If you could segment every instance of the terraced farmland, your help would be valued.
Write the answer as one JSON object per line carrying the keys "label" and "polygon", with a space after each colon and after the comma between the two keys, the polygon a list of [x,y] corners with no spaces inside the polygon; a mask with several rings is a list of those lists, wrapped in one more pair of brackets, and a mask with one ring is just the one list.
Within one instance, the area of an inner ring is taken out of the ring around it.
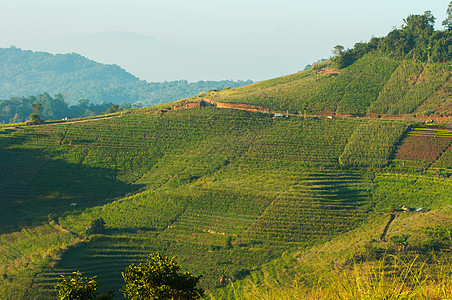
{"label": "terraced farmland", "polygon": [[433,127],[423,127],[419,128],[416,128],[408,133],[402,144],[398,148],[395,155],[395,162],[398,167],[412,171],[422,172],[428,170],[437,170],[442,168],[447,170],[451,168],[448,157],[450,152],[450,148],[452,144],[452,128],[448,127],[441,127],[437,128]]}
{"label": "terraced farmland", "polygon": [[248,228],[246,235],[251,239],[260,241],[273,242],[284,247],[291,243],[299,243],[305,241],[317,241],[338,232],[343,232],[354,227],[365,218],[365,208],[364,203],[368,199],[366,193],[358,187],[362,183],[359,174],[348,172],[321,172],[304,174],[298,179],[298,183],[277,195],[273,201],[253,224]]}
{"label": "terraced farmland", "polygon": [[[79,270],[86,276],[97,276],[101,290],[112,290],[118,295],[123,282],[120,274],[128,265],[145,261],[149,253],[157,251],[168,256],[177,256],[182,268],[202,277],[201,285],[213,299],[241,299],[243,295],[259,299],[293,290],[292,299],[330,295],[348,298],[419,298],[450,298],[451,267],[452,147],[451,115],[452,83],[447,46],[452,40],[449,32],[434,30],[434,18],[428,10],[424,15],[410,15],[403,26],[386,37],[356,44],[354,49],[339,51],[338,57],[315,65],[309,70],[239,88],[210,91],[191,98],[144,109],[133,109],[107,116],[38,126],[0,128],[0,293],[4,299],[55,299],[53,288],[60,275]],[[106,226],[93,233],[92,224],[104,220]]]}
{"label": "terraced farmland", "polygon": [[400,142],[394,155],[394,159],[391,165],[387,168],[387,172],[377,173],[374,181],[376,186],[373,192],[377,210],[387,210],[400,205],[406,205],[412,207],[420,207],[430,209],[437,209],[446,205],[452,201],[451,182],[450,177],[452,174],[452,160],[450,160],[450,154],[452,142],[451,128],[447,126],[423,126],[410,129],[406,134],[404,139]]}
{"label": "terraced farmland", "polygon": [[[50,125],[3,131],[1,135],[0,172],[4,182],[22,180],[25,191],[14,207],[2,199],[1,205],[20,214],[28,224],[18,222],[17,216],[0,220],[4,232],[25,226],[36,227],[55,222],[67,230],[71,239],[64,243],[55,242],[56,256],[29,271],[21,282],[39,291],[43,299],[52,298],[52,287],[60,275],[79,270],[87,276],[97,276],[102,289],[117,291],[123,284],[120,274],[129,263],[146,261],[147,254],[157,251],[170,256],[177,256],[182,266],[194,273],[203,275],[202,286],[216,294],[222,287],[219,278],[240,279],[267,262],[290,250],[319,244],[365,223],[371,213],[394,201],[395,194],[383,196],[384,191],[377,188],[394,179],[376,174],[373,168],[389,164],[396,144],[407,128],[403,122],[357,119],[335,119],[273,118],[267,114],[211,108],[170,111],[152,110],[120,117],[76,123]],[[105,231],[97,235],[88,235],[86,230],[93,220],[103,218],[107,224]],[[445,181],[440,195],[447,194],[449,184]],[[31,246],[29,252],[38,254],[41,248]],[[395,171],[399,160],[388,168]],[[414,133],[408,133],[406,143]],[[382,147],[367,147],[373,143]],[[344,164],[345,158],[354,163]],[[13,280],[4,287],[15,284]]]}

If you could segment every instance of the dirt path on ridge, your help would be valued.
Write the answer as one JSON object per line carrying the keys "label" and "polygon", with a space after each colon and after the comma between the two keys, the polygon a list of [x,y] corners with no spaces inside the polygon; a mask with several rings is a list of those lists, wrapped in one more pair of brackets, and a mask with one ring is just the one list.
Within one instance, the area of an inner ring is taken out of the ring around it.
{"label": "dirt path on ridge", "polygon": [[[199,108],[211,106],[219,108],[239,110],[257,112],[269,114],[280,114],[285,116],[298,117],[304,118],[304,114],[289,113],[287,111],[279,111],[266,107],[240,103],[233,103],[212,101],[210,98],[204,98],[199,103],[199,105],[187,105],[175,106],[168,109],[161,109],[161,111],[169,110],[190,109]],[[86,122],[110,119],[138,113],[149,113],[154,110],[149,110],[147,111],[138,111],[115,115],[113,116],[100,116],[96,118],[50,122],[36,125],[20,125],[4,127],[0,127],[0,129],[13,129],[47,125],[64,124],[69,124]],[[334,113],[319,113],[306,115],[306,118],[317,118],[324,117],[333,118],[352,118],[375,119],[381,119],[402,120],[407,118],[407,116],[370,115],[364,115],[360,116],[343,114],[339,114],[332,112]],[[424,121],[431,120],[451,120],[452,117],[424,116],[410,117],[411,119]],[[192,104],[197,104],[197,102],[193,102]],[[154,111],[159,111],[158,109]],[[207,105],[203,104],[207,103]]]}

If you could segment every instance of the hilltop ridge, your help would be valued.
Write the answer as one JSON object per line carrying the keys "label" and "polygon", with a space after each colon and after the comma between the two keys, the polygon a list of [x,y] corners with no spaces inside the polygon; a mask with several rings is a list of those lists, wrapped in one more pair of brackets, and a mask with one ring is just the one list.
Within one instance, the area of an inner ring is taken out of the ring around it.
{"label": "hilltop ridge", "polygon": [[413,116],[452,117],[451,70],[452,50],[452,30],[434,30],[435,18],[428,11],[421,15],[411,15],[404,19],[404,25],[391,31],[387,36],[371,38],[369,42],[356,43],[352,49],[346,49],[338,44],[333,51],[334,56],[329,60],[314,64],[311,70],[264,81],[238,89],[209,93],[207,99],[217,102],[246,104],[264,107],[273,110],[302,114],[359,115],[376,116],[380,115],[395,116],[409,115]]}
{"label": "hilltop ridge", "polygon": [[[342,70],[331,60],[314,65],[313,69],[261,82],[235,89],[209,92],[204,99],[214,102],[244,104],[262,107],[272,110],[286,112],[293,114],[315,114],[373,116],[384,115],[388,116],[439,117],[448,117],[452,116],[451,72],[445,64],[416,62],[409,60],[392,59],[378,54],[367,54]],[[184,101],[196,101],[196,97]]]}

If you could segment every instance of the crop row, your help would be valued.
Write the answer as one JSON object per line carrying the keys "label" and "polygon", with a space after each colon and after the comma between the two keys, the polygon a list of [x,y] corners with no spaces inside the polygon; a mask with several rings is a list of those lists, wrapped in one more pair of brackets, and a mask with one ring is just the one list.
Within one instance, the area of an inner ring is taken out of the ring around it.
{"label": "crop row", "polygon": [[33,283],[33,275],[39,272],[40,268],[50,259],[59,248],[64,248],[68,245],[74,242],[74,237],[68,232],[49,225],[44,225],[31,228],[25,227],[21,231],[8,234],[0,235],[0,271],[2,274],[2,284],[0,284],[0,291],[3,299],[13,299],[21,295],[27,295],[27,290]]}
{"label": "crop row", "polygon": [[394,115],[412,113],[415,109],[429,98],[441,85],[445,83],[448,78],[447,72],[441,66],[433,65],[424,65],[411,61],[404,61],[395,72],[377,99],[372,105],[369,110],[370,113],[377,113],[390,114]]}
{"label": "crop row", "polygon": [[344,94],[338,105],[337,111],[346,114],[365,114],[370,106],[377,98],[379,94],[395,70],[398,66],[398,62],[389,60],[372,55],[368,55],[359,60],[357,63],[349,67],[346,72],[354,73],[355,77],[344,89]]}
{"label": "crop row", "polygon": [[[451,169],[452,165],[448,163],[448,150],[452,144],[452,138],[451,131],[446,129],[424,128],[410,131],[397,150],[395,156],[395,166],[401,167],[413,172],[423,171],[431,166],[434,168],[443,167]],[[438,160],[438,164],[434,162]]]}
{"label": "crop row", "polygon": [[340,163],[345,166],[364,167],[383,167],[387,165],[391,156],[395,150],[395,146],[398,142],[405,131],[406,127],[403,123],[371,121],[360,125],[354,132],[339,159]]}
{"label": "crop row", "polygon": [[218,276],[226,272],[232,274],[237,267],[231,267],[232,260],[238,263],[239,268],[248,268],[257,263],[265,256],[265,252],[259,254],[242,250],[238,248],[232,251],[217,250],[209,251],[205,246],[179,241],[167,241],[153,238],[137,237],[124,238],[120,237],[102,237],[94,240],[90,243],[74,249],[66,254],[63,260],[55,270],[48,270],[35,279],[35,286],[47,287],[47,289],[55,283],[60,274],[68,274],[76,269],[90,276],[98,276],[97,280],[102,288],[117,291],[124,283],[120,274],[129,264],[142,262],[146,260],[147,254],[157,251],[169,256],[179,256],[178,262],[182,265],[183,270],[199,270],[201,265],[203,266],[203,279],[201,283],[204,287],[210,287],[218,285]]}

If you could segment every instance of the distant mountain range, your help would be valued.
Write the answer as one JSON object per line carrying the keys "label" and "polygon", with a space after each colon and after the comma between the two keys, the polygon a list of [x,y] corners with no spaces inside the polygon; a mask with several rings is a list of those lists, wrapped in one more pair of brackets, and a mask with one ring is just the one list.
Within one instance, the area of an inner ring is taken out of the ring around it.
{"label": "distant mountain range", "polygon": [[112,63],[121,65],[128,71],[147,81],[162,81],[162,78],[173,80],[178,80],[185,79],[191,81],[195,78],[203,78],[202,74],[206,74],[206,68],[216,68],[215,64],[208,64],[209,58],[193,49],[187,47],[171,44],[150,36],[142,36],[134,33],[124,32],[108,32],[89,35],[65,37],[41,43],[38,49],[43,49],[52,53],[70,53],[75,52],[102,63],[112,64]]}
{"label": "distant mountain range", "polygon": [[[45,52],[35,52],[14,47],[9,48],[0,48],[0,99],[7,99],[11,97],[20,97],[41,94],[46,92],[52,95],[62,93],[70,104],[75,104],[81,99],[87,99],[96,104],[104,102],[121,103],[134,103],[139,102],[145,105],[150,105],[168,102],[183,98],[189,97],[210,89],[221,89],[228,86],[237,87],[252,83],[252,81],[234,81],[230,80],[218,81],[201,81],[190,83],[186,80],[182,80],[158,83],[159,82],[147,82],[142,80],[116,65],[109,65],[96,62],[76,53],[66,54],[53,54]],[[140,61],[140,57],[136,61]]]}
{"label": "distant mountain range", "polygon": [[117,64],[141,79],[152,82],[173,81],[182,79],[191,82],[202,80],[245,79],[260,80],[272,78],[279,75],[283,75],[296,71],[299,67],[300,59],[295,55],[279,56],[272,55],[269,49],[263,49],[257,46],[251,51],[246,51],[241,42],[237,41],[236,47],[229,51],[223,47],[225,40],[220,36],[206,36],[204,40],[195,44],[186,42],[178,44],[159,39],[152,36],[145,36],[130,32],[121,32],[113,31],[77,36],[66,36],[51,40],[45,40],[28,44],[22,48],[49,52],[54,54],[59,53],[70,53],[75,52],[101,63],[112,64]]}

